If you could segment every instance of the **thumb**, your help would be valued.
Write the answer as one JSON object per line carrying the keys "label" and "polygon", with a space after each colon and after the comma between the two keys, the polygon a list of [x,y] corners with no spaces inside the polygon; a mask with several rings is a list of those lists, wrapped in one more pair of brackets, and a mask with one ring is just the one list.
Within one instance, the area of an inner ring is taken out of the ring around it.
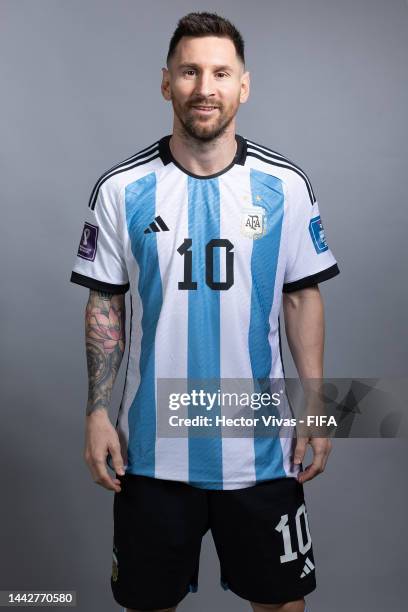
{"label": "thumb", "polygon": [[307,442],[307,438],[301,437],[303,438],[297,438],[297,441],[294,454],[294,462],[295,464],[299,464],[303,461],[306,451]]}
{"label": "thumb", "polygon": [[121,476],[125,474],[124,466],[123,465],[123,461],[119,444],[116,444],[111,446],[109,450],[110,450],[112,460],[112,464],[114,469],[117,474]]}

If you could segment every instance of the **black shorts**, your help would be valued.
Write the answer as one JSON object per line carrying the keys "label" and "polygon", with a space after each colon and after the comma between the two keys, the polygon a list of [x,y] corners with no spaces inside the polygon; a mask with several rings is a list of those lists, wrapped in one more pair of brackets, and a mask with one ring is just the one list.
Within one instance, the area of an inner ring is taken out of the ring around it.
{"label": "black shorts", "polygon": [[201,541],[204,534],[211,529],[220,563],[221,586],[248,600],[260,603],[279,603],[300,599],[316,588],[314,559],[302,485],[294,478],[284,478],[263,482],[251,487],[237,490],[212,490],[202,489],[183,483],[128,474],[118,478],[122,481],[122,491],[114,495],[114,535],[111,586],[115,600],[122,606],[142,610],[151,610],[175,606],[189,593],[197,590]]}

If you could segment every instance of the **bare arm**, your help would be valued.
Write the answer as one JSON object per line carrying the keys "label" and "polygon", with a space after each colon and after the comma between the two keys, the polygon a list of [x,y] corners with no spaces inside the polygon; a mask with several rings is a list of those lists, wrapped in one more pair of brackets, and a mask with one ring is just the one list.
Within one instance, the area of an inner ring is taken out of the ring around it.
{"label": "bare arm", "polygon": [[316,285],[299,291],[283,294],[283,307],[287,340],[300,378],[323,378],[324,327],[324,316],[323,303],[319,289]]}
{"label": "bare arm", "polygon": [[[283,307],[286,333],[290,350],[301,379],[321,379],[323,375],[324,331],[324,312],[323,303],[318,285],[283,295]],[[299,475],[299,482],[304,482],[313,478],[324,470],[332,444],[329,438],[314,437],[310,438],[299,437],[296,444],[294,462],[299,464],[303,461],[306,450],[307,443],[311,444],[314,454],[313,463],[307,467]]]}
{"label": "bare arm", "polygon": [[124,471],[118,435],[109,418],[108,412],[114,383],[122,360],[125,347],[125,323],[126,319],[124,295],[112,294],[91,290],[85,312],[85,332],[88,375],[88,399],[86,411],[86,428],[84,457],[92,474],[94,481],[108,489],[120,492],[120,479],[110,477],[106,465],[106,458],[109,452],[112,457],[112,463],[117,474],[123,475]]}

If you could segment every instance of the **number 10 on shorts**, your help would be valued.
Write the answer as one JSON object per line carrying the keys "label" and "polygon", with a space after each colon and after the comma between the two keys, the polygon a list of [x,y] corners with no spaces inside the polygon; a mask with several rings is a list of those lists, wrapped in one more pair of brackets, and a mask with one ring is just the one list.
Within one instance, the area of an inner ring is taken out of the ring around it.
{"label": "number 10 on shorts", "polygon": [[[312,544],[305,504],[303,503],[298,509],[296,513],[295,519],[298,549],[301,554],[306,554],[309,550]],[[284,514],[275,528],[276,531],[282,533],[283,538],[284,554],[280,556],[281,563],[284,563],[298,559],[298,553],[293,550],[289,525],[288,523],[289,519],[288,514]],[[305,543],[301,525],[301,518],[303,517],[307,539]]]}

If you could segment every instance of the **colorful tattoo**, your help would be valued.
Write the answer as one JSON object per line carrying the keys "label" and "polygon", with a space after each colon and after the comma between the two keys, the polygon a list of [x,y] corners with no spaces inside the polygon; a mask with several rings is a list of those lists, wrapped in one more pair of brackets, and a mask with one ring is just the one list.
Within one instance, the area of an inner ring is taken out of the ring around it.
{"label": "colorful tattoo", "polygon": [[113,386],[118,371],[121,363],[125,347],[125,295],[120,295],[91,290],[86,310],[85,325],[87,363],[89,388],[88,393],[87,415],[100,408],[108,410]]}

